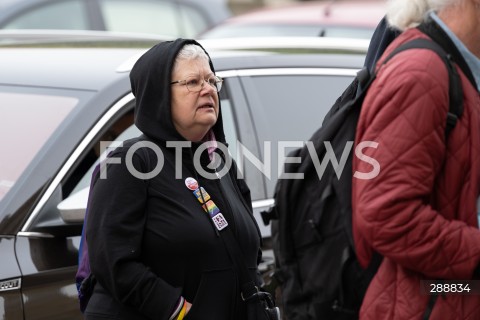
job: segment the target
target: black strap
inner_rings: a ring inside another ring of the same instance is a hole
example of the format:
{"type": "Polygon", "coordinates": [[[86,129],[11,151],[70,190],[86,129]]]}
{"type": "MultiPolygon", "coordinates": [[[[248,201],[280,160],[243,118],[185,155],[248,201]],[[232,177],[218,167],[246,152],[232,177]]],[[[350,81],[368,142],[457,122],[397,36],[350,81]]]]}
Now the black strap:
{"type": "Polygon", "coordinates": [[[438,297],[438,295],[433,295],[431,296],[430,297],[427,306],[427,307],[423,316],[423,320],[428,320],[430,317],[433,310],[433,308],[435,304],[438,297]]]}
{"type": "Polygon", "coordinates": [[[418,26],[417,29],[429,36],[432,40],[441,46],[444,50],[450,54],[455,62],[465,75],[474,88],[476,88],[477,84],[472,72],[468,64],[456,45],[453,41],[441,26],[430,17],[428,17],[426,21],[418,26]]]}
{"type": "Polygon", "coordinates": [[[220,232],[220,238],[222,239],[227,251],[231,258],[234,266],[239,276],[241,291],[241,295],[243,300],[247,300],[259,292],[259,289],[256,285],[254,281],[251,277],[249,273],[248,268],[243,257],[243,253],[234,235],[231,227],[228,227],[220,232]]]}
{"type": "Polygon", "coordinates": [[[278,213],[276,209],[276,206],[271,206],[266,210],[264,210],[260,212],[261,217],[264,224],[267,225],[269,224],[271,220],[277,220],[279,217],[278,213]]]}
{"type": "MultiPolygon", "coordinates": [[[[255,296],[259,293],[259,289],[250,275],[244,257],[243,253],[238,242],[237,241],[232,229],[231,224],[219,232],[216,227],[213,223],[212,224],[218,237],[220,237],[233,264],[235,270],[239,276],[240,287],[241,291],[241,296],[244,301],[248,300],[255,296]]],[[[207,203],[206,202],[201,191],[200,193],[203,203],[207,203]]],[[[226,178],[231,178],[227,173],[226,178]]],[[[212,221],[212,220],[209,216],[208,219],[212,221]]],[[[200,190],[202,185],[199,185],[200,190]]]]}
{"type": "Polygon", "coordinates": [[[428,49],[434,51],[442,59],[446,66],[449,76],[449,110],[447,114],[445,137],[448,138],[449,134],[456,124],[458,119],[463,113],[463,91],[460,77],[452,59],[451,55],[447,54],[443,48],[438,44],[430,39],[420,38],[408,42],[398,47],[384,60],[383,64],[385,64],[397,54],[403,51],[411,49],[428,49]]]}

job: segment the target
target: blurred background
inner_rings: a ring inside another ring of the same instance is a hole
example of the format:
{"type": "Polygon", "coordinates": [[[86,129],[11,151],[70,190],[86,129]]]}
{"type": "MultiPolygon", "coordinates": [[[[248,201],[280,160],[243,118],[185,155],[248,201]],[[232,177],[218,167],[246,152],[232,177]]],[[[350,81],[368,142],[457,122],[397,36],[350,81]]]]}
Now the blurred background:
{"type": "Polygon", "coordinates": [[[163,40],[180,37],[204,39],[209,38],[217,38],[281,36],[312,37],[337,37],[370,39],[375,27],[385,13],[385,0],[272,0],[0,0],[0,30],[28,29],[109,31],[119,33],[130,33],[154,36],[163,40]]]}
{"type": "MultiPolygon", "coordinates": [[[[234,15],[241,14],[252,10],[261,8],[266,7],[283,6],[287,4],[291,4],[303,2],[314,1],[316,0],[216,0],[218,1],[222,1],[226,2],[234,15]]],[[[323,2],[333,2],[330,0],[323,0],[323,2]]],[[[15,1],[13,0],[4,0],[7,1],[15,1]]]]}

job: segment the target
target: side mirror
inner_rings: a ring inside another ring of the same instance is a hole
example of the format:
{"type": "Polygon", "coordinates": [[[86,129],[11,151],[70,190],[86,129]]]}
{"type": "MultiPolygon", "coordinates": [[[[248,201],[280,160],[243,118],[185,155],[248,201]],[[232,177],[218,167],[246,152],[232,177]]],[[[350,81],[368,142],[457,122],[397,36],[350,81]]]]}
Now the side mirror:
{"type": "Polygon", "coordinates": [[[67,223],[83,223],[85,215],[88,198],[89,191],[89,187],[87,187],[71,195],[62,201],[57,205],[57,209],[59,210],[62,220],[67,223]]]}

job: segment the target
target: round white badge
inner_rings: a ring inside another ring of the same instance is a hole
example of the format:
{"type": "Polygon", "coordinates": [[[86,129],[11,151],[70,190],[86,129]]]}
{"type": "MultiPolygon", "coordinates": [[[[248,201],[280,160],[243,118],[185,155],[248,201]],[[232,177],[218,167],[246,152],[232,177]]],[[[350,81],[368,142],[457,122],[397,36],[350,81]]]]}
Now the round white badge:
{"type": "Polygon", "coordinates": [[[198,182],[194,179],[195,178],[189,177],[185,179],[185,184],[187,188],[193,191],[197,189],[198,189],[198,182]]]}

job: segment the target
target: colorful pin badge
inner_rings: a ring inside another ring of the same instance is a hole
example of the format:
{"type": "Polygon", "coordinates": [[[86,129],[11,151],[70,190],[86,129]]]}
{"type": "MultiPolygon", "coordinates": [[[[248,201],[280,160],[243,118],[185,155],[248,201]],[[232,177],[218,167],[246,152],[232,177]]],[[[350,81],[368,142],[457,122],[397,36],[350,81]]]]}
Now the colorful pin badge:
{"type": "Polygon", "coordinates": [[[195,178],[189,177],[185,179],[185,184],[187,188],[193,191],[197,189],[198,189],[198,182],[194,179],[195,178]]]}
{"type": "Polygon", "coordinates": [[[206,204],[208,213],[209,213],[211,217],[215,216],[216,214],[220,212],[220,211],[216,205],[212,200],[208,200],[206,204]]]}
{"type": "Polygon", "coordinates": [[[228,223],[227,221],[216,205],[211,199],[207,191],[202,187],[199,188],[198,182],[192,177],[185,178],[185,184],[187,188],[193,191],[193,194],[201,204],[202,208],[208,213],[214,224],[216,229],[220,231],[227,227],[228,223]]]}
{"type": "Polygon", "coordinates": [[[207,201],[210,200],[210,196],[203,187],[199,187],[201,188],[197,189],[193,192],[195,196],[201,204],[202,204],[207,201]],[[201,196],[200,191],[201,189],[202,194],[201,196]],[[203,194],[203,199],[202,197],[203,194]]]}
{"type": "Polygon", "coordinates": [[[212,217],[212,219],[218,231],[220,231],[228,226],[228,223],[222,214],[223,213],[219,213],[212,217]]]}

